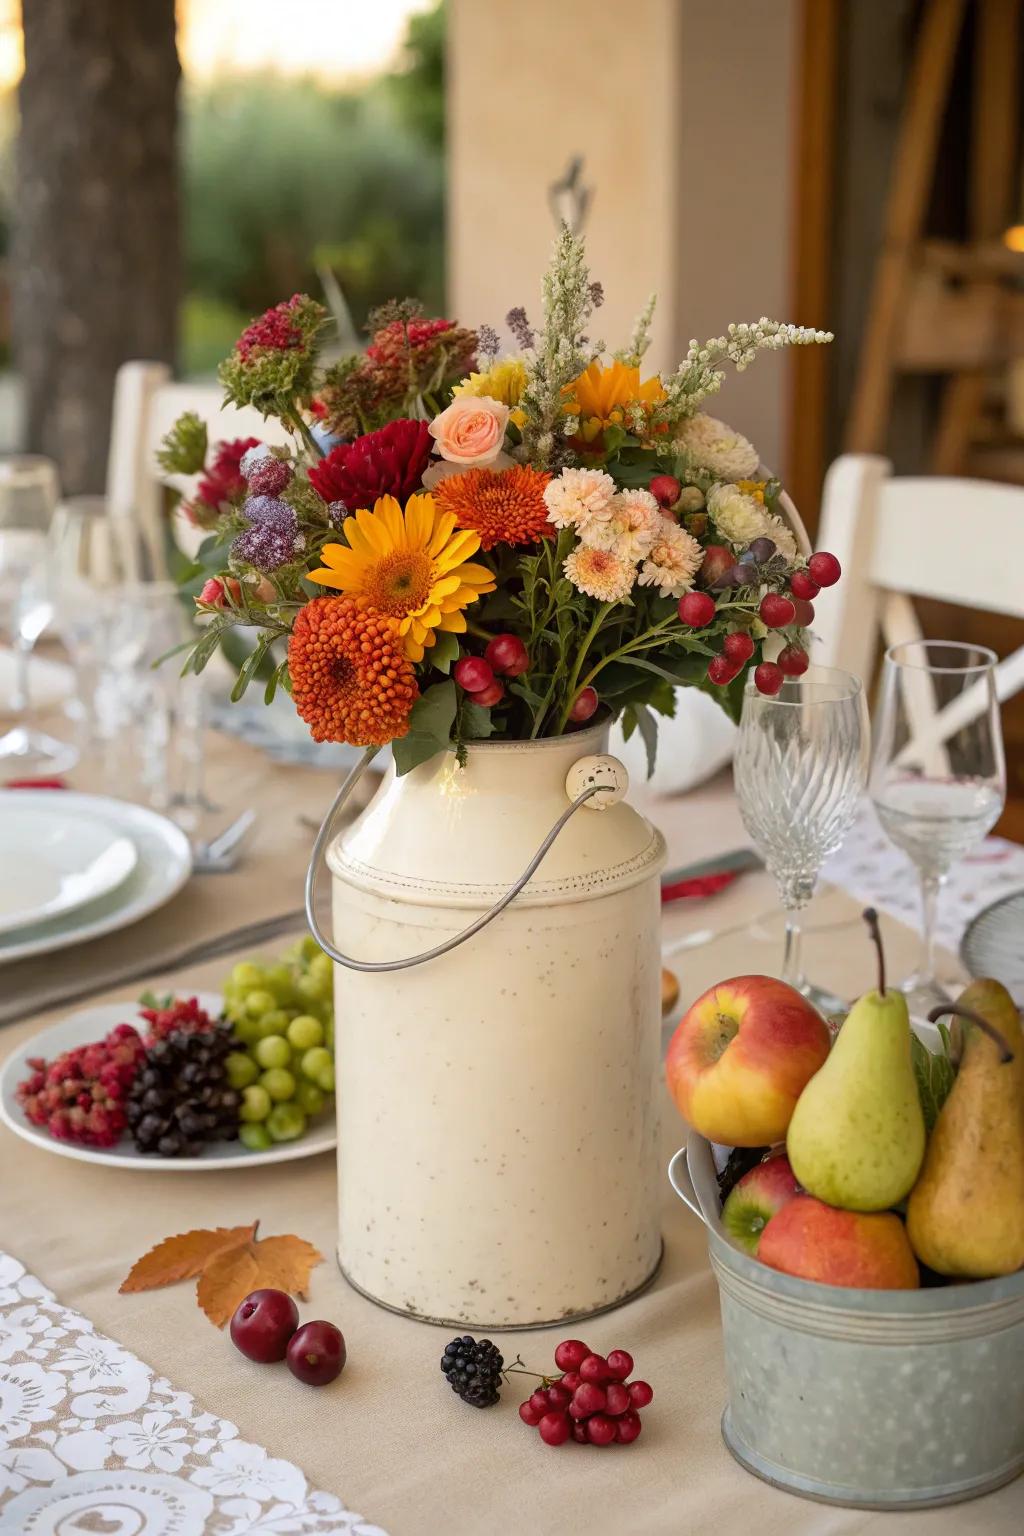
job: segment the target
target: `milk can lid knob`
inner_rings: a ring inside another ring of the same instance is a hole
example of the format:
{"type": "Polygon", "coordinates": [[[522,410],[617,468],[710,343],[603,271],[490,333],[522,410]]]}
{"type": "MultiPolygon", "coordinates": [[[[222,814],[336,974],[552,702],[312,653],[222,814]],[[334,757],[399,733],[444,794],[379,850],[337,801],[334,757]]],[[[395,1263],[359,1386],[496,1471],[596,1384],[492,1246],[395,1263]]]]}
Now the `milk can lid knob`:
{"type": "Polygon", "coordinates": [[[575,800],[585,791],[595,786],[601,786],[601,791],[584,802],[584,806],[602,811],[625,797],[629,783],[628,771],[615,756],[605,754],[583,756],[570,768],[566,780],[566,792],[569,800],[575,800]]]}

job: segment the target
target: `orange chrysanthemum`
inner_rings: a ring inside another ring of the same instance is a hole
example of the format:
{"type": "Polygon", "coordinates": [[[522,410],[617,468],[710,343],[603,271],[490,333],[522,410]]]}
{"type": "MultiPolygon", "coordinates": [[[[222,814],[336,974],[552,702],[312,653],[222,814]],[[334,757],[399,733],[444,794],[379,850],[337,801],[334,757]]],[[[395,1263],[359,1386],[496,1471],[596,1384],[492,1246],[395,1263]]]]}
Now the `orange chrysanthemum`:
{"type": "Polygon", "coordinates": [[[478,532],[483,551],[489,551],[495,544],[530,545],[554,533],[543,494],[551,475],[526,466],[516,466],[500,471],[481,468],[445,477],[435,487],[432,493],[439,508],[454,515],[458,528],[478,532]]]}
{"type": "Polygon", "coordinates": [[[419,693],[413,667],[406,656],[397,621],[349,598],[318,597],[309,602],[297,615],[288,648],[289,669],[295,706],[316,741],[343,742],[359,746],[381,746],[407,733],[409,713],[419,693]]]}

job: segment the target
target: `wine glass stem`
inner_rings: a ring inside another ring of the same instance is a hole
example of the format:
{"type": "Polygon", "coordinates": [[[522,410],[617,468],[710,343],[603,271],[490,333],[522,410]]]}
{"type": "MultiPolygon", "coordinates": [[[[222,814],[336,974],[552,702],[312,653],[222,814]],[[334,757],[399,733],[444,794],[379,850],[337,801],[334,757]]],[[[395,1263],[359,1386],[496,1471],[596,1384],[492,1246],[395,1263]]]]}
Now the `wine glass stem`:
{"type": "Polygon", "coordinates": [[[29,666],[32,649],[32,644],[19,636],[15,648],[15,672],[14,695],[10,702],[11,711],[18,715],[28,713],[29,703],[29,666]]]}
{"type": "Polygon", "coordinates": [[[796,911],[786,911],[784,947],[781,969],[781,980],[797,989],[803,981],[801,966],[801,926],[796,911]]]}
{"type": "Polygon", "coordinates": [[[784,949],[780,979],[799,989],[804,981],[801,965],[801,929],[799,913],[812,899],[817,875],[790,874],[782,875],[776,874],[781,904],[785,913],[785,934],[784,949]]]}
{"type": "Polygon", "coordinates": [[[922,944],[919,976],[922,982],[931,982],[935,980],[935,933],[938,903],[944,880],[944,876],[922,875],[921,880],[922,908],[922,944]]]}

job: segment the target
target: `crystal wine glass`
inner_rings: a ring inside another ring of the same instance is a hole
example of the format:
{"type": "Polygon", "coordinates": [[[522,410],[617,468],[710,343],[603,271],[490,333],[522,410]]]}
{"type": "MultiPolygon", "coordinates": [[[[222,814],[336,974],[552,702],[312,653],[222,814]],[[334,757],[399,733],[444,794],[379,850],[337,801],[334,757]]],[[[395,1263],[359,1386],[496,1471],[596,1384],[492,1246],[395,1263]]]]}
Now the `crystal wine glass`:
{"type": "MultiPolygon", "coordinates": [[[[29,712],[29,664],[34,645],[52,619],[54,610],[52,581],[48,558],[47,531],[57,502],[58,484],[56,467],[49,459],[31,455],[13,455],[0,458],[0,625],[10,636],[14,644],[16,672],[12,708],[24,717],[29,712]]],[[[29,777],[40,773],[59,774],[73,766],[78,754],[74,747],[27,725],[20,723],[0,737],[0,778],[29,777]]]]}
{"type": "Polygon", "coordinates": [[[987,648],[959,642],[921,640],[895,645],[887,650],[876,718],[870,794],[885,832],[915,863],[921,882],[923,917],[922,953],[917,971],[902,984],[914,1012],[925,1011],[949,998],[935,975],[934,937],[937,903],[951,867],[989,832],[1002,813],[1006,791],[1005,761],[995,677],[996,655],[987,648]]]}
{"type": "Polygon", "coordinates": [[[835,669],[814,666],[799,678],[787,678],[776,695],[764,695],[748,678],[734,760],[735,784],[742,820],[775,880],[787,920],[781,978],[802,991],[824,1011],[840,1010],[846,1003],[806,981],[801,968],[799,911],[811,900],[822,863],[840,846],[853,820],[866,783],[869,753],[869,731],[862,685],[854,675],[835,669]]]}

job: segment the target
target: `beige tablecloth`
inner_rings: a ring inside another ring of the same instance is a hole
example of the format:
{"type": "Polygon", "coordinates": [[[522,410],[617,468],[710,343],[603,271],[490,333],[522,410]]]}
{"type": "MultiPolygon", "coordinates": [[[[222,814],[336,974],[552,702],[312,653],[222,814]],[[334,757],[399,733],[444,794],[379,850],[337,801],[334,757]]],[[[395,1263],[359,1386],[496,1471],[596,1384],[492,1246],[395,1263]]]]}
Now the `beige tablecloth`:
{"type": "MultiPolygon", "coordinates": [[[[732,1462],[718,1434],[725,1397],[717,1294],[700,1226],[664,1187],[665,1265],[651,1291],[622,1309],[574,1329],[599,1350],[626,1347],[657,1392],[637,1444],[616,1453],[547,1448],[519,1420],[515,1409],[525,1392],[506,1387],[500,1406],[481,1412],[462,1405],[446,1387],[437,1366],[448,1332],[383,1312],[350,1290],[334,1265],[335,1181],[331,1157],[237,1172],[176,1174],[108,1170],[53,1157],[0,1130],[0,1243],[73,1307],[270,1452],[301,1465],[309,1478],[397,1536],[574,1536],[699,1536],[786,1536],[867,1531],[905,1536],[1019,1532],[1024,1512],[1024,1481],[958,1510],[883,1516],[827,1508],[774,1491],[732,1462]],[[235,1224],[259,1217],[264,1233],[293,1232],[316,1243],[329,1259],[314,1272],[307,1316],[326,1316],[343,1327],[350,1359],[338,1388],[322,1394],[300,1388],[286,1374],[250,1364],[200,1315],[188,1284],[149,1294],[118,1296],[117,1287],[133,1260],[158,1239],[186,1228],[235,1224]]],[[[714,927],[722,936],[678,958],[685,1001],[722,976],[778,966],[778,930],[770,881],[754,873],[711,902],[666,909],[668,935],[714,927]],[[763,943],[750,935],[750,918],[765,914],[763,943]]],[[[324,779],[267,767],[252,780],[263,804],[281,803],[234,881],[231,914],[294,904],[309,836],[295,821],[306,800],[326,800],[324,779]]],[[[814,903],[807,966],[819,981],[849,995],[871,983],[872,965],[853,902],[831,891],[814,903]]],[[[657,810],[676,864],[744,841],[725,781],[657,810]]],[[[540,1370],[550,1366],[558,1331],[499,1336],[502,1349],[540,1370]]],[[[178,928],[226,920],[219,884],[178,901],[178,928]]],[[[913,960],[914,936],[887,925],[891,968],[896,975],[913,960]]],[[[0,1030],[0,1058],[49,1020],[45,1017],[0,1030]]],[[[222,960],[187,973],[192,987],[216,986],[226,966],[222,960]]],[[[682,1141],[682,1123],[665,1103],[664,1158],[682,1141]]],[[[146,943],[145,923],[119,939],[124,946],[146,943]]],[[[83,958],[72,950],[59,964],[77,967],[83,958]]]]}

